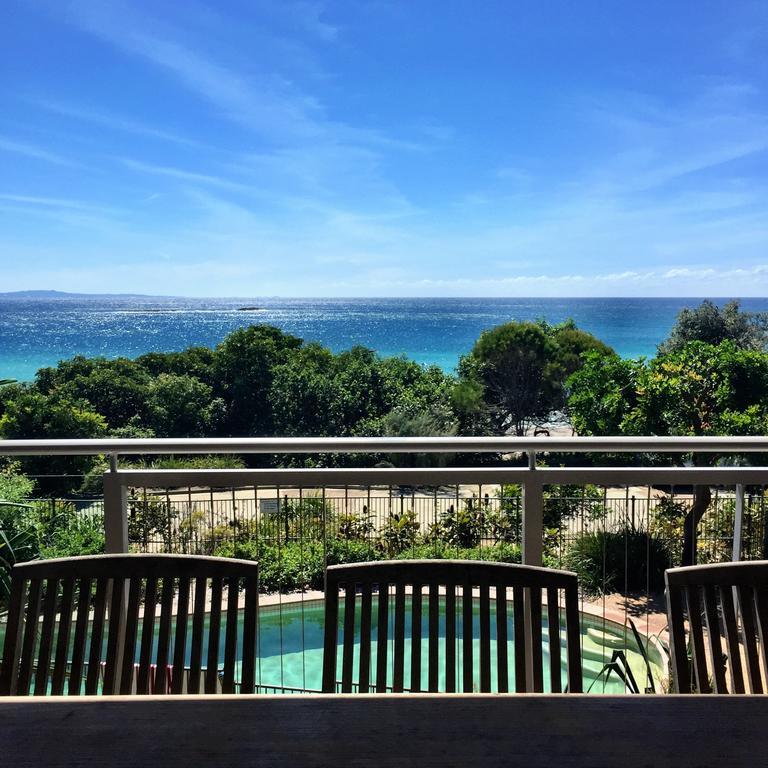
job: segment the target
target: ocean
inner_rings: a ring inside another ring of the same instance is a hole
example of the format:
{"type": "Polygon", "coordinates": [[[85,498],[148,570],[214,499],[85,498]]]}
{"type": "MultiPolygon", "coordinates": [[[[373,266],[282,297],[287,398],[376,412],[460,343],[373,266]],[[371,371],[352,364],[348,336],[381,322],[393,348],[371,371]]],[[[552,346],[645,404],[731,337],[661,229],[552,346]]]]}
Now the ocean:
{"type": "MultiPolygon", "coordinates": [[[[37,369],[76,355],[115,357],[134,357],[146,352],[181,350],[192,345],[215,346],[233,329],[251,324],[271,324],[305,339],[319,342],[337,352],[361,344],[383,355],[404,355],[423,364],[434,364],[450,372],[483,330],[511,320],[534,320],[542,318],[554,324],[570,318],[608,344],[624,357],[653,356],[657,345],[666,337],[680,309],[698,304],[701,299],[645,298],[548,298],[510,299],[488,298],[297,299],[269,298],[243,299],[203,299],[135,297],[20,298],[0,297],[0,377],[31,381],[37,369]]],[[[768,311],[768,298],[750,298],[741,303],[746,311],[768,311]]]]}

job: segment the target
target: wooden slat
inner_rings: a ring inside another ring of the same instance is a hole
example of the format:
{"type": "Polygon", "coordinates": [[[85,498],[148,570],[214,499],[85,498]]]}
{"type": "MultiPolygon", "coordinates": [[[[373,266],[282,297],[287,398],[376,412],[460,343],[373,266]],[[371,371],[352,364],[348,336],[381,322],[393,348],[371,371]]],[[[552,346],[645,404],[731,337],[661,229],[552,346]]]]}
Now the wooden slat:
{"type": "MultiPolygon", "coordinates": [[[[171,690],[173,694],[182,694],[184,686],[184,670],[188,629],[189,607],[190,581],[188,577],[182,576],[179,580],[174,638],[172,682],[171,690]]],[[[244,662],[247,657],[244,649],[244,662]]]]}
{"type": "Polygon", "coordinates": [[[404,687],[404,649],[405,627],[405,586],[403,582],[398,582],[395,587],[394,644],[393,690],[396,692],[402,692],[404,687]]]}
{"type": "Polygon", "coordinates": [[[685,612],[684,607],[684,597],[683,588],[668,582],[667,589],[668,621],[670,629],[670,645],[673,681],[676,693],[691,693],[692,689],[688,658],[684,621],[685,612]]]}
{"type": "Polygon", "coordinates": [[[479,633],[480,645],[479,649],[480,671],[480,692],[490,692],[491,688],[491,663],[490,638],[491,634],[490,627],[490,608],[489,587],[488,583],[484,582],[479,585],[479,633]]]}
{"type": "Polygon", "coordinates": [[[142,625],[139,664],[137,675],[137,694],[144,695],[150,693],[150,680],[156,609],[158,579],[152,575],[146,580],[144,605],[142,625]]]}
{"type": "Polygon", "coordinates": [[[767,586],[763,585],[754,589],[755,598],[754,602],[755,606],[760,643],[760,647],[762,658],[764,671],[768,676],[768,596],[766,593],[767,586]]]}
{"type": "Polygon", "coordinates": [[[429,603],[428,610],[428,688],[429,692],[438,692],[439,667],[439,585],[433,581],[429,585],[428,599],[429,603]]]}
{"type": "Polygon", "coordinates": [[[530,603],[531,638],[531,647],[533,678],[533,692],[540,693],[544,691],[543,680],[542,626],[542,600],[541,591],[536,588],[530,588],[527,595],[530,603]]]}
{"type": "Polygon", "coordinates": [[[728,666],[730,681],[730,688],[733,693],[745,693],[743,668],[739,640],[739,635],[733,597],[733,588],[729,586],[719,588],[719,594],[724,623],[728,657],[728,666]]]}
{"type": "Polygon", "coordinates": [[[17,689],[19,665],[19,657],[21,652],[23,625],[23,613],[24,599],[27,589],[27,582],[20,574],[13,572],[11,582],[11,590],[9,602],[9,609],[0,675],[0,696],[17,695],[17,689]]]}
{"type": "Polygon", "coordinates": [[[43,621],[40,633],[40,645],[37,657],[37,668],[35,676],[34,695],[39,696],[46,695],[51,668],[51,653],[53,641],[58,592],[58,580],[54,578],[47,578],[45,588],[45,596],[42,609],[43,621]]]}
{"type": "Polygon", "coordinates": [[[471,582],[464,582],[462,586],[462,690],[466,693],[472,692],[474,684],[473,675],[474,670],[473,651],[473,605],[472,594],[473,586],[471,582]]]}
{"type": "Polygon", "coordinates": [[[496,614],[497,636],[497,688],[500,693],[507,693],[509,689],[508,668],[508,655],[509,651],[508,644],[507,611],[507,604],[506,585],[499,583],[496,587],[496,614]]]}
{"type": "Polygon", "coordinates": [[[237,651],[238,631],[238,618],[239,584],[237,579],[231,577],[228,582],[227,599],[227,612],[225,630],[225,643],[224,670],[222,682],[222,692],[226,694],[235,694],[235,668],[237,651]]]}
{"type": "Polygon", "coordinates": [[[190,668],[188,682],[188,693],[202,693],[203,689],[201,685],[202,646],[205,616],[207,588],[207,581],[205,577],[198,576],[195,580],[191,649],[190,668]]]}
{"type": "Polygon", "coordinates": [[[513,589],[514,640],[515,668],[515,689],[518,693],[527,691],[526,671],[527,659],[525,641],[525,618],[524,595],[523,588],[516,585],[513,589]]]}
{"type": "Polygon", "coordinates": [[[216,693],[218,678],[218,664],[220,645],[221,615],[222,608],[223,586],[222,577],[217,576],[211,579],[211,601],[209,627],[207,665],[205,677],[205,693],[216,693]]]}
{"type": "Polygon", "coordinates": [[[68,689],[68,694],[71,696],[80,694],[87,636],[90,608],[92,579],[83,576],[80,580],[78,593],[77,610],[75,622],[75,631],[73,641],[72,659],[68,689]]]}
{"type": "Polygon", "coordinates": [[[113,582],[109,614],[106,664],[105,668],[103,693],[108,695],[119,693],[120,687],[121,655],[124,651],[125,625],[124,607],[126,596],[126,583],[122,578],[113,582]]]}
{"type": "Polygon", "coordinates": [[[126,613],[125,636],[120,683],[120,694],[125,695],[132,693],[136,676],[134,667],[139,627],[139,609],[142,586],[141,577],[135,576],[130,579],[128,602],[126,613]]]}
{"type": "Polygon", "coordinates": [[[41,595],[41,582],[38,578],[30,581],[26,613],[24,623],[24,631],[21,652],[20,666],[18,676],[17,690],[20,695],[27,695],[29,691],[37,637],[41,595]]]}
{"type": "Polygon", "coordinates": [[[701,620],[701,604],[698,586],[688,586],[685,590],[693,655],[693,665],[697,689],[698,693],[710,693],[711,689],[703,635],[703,628],[701,620]]]}
{"type": "Polygon", "coordinates": [[[174,590],[174,581],[172,577],[164,576],[162,584],[159,627],[155,665],[155,694],[164,694],[168,692],[166,687],[173,608],[174,590]]]}
{"type": "Polygon", "coordinates": [[[745,659],[747,664],[750,693],[758,694],[763,692],[763,688],[757,644],[757,631],[754,614],[754,597],[752,588],[743,585],[737,587],[742,627],[742,634],[745,650],[745,659]]]}
{"type": "Polygon", "coordinates": [[[579,611],[578,606],[578,592],[575,574],[570,584],[566,586],[565,591],[566,644],[568,667],[568,693],[581,693],[583,689],[583,683],[580,644],[581,640],[579,611]]]}
{"type": "Polygon", "coordinates": [[[718,609],[715,586],[708,584],[703,587],[704,599],[704,606],[710,657],[712,665],[714,689],[715,693],[727,693],[725,670],[725,666],[721,641],[718,609]]]}
{"type": "Polygon", "coordinates": [[[336,693],[336,680],[338,632],[338,585],[327,580],[325,592],[324,650],[322,690],[326,693],[336,693]]]}
{"type": "Polygon", "coordinates": [[[68,662],[68,655],[71,630],[75,581],[72,577],[63,581],[62,596],[59,614],[59,624],[56,647],[51,690],[52,695],[63,695],[68,662]]]}
{"type": "Polygon", "coordinates": [[[389,587],[388,583],[384,582],[378,584],[377,647],[376,676],[376,691],[382,693],[386,691],[387,674],[388,642],[389,596],[389,587]]]}
{"type": "Polygon", "coordinates": [[[258,581],[256,573],[252,571],[245,577],[244,594],[243,647],[241,693],[254,693],[256,683],[257,635],[258,609],[258,581]]]}
{"type": "Polygon", "coordinates": [[[372,600],[372,586],[370,582],[366,582],[361,585],[361,610],[360,629],[358,690],[362,693],[368,693],[370,686],[371,646],[372,600]]]}
{"type": "Polygon", "coordinates": [[[446,692],[456,692],[456,585],[452,583],[445,586],[446,593],[445,602],[445,668],[446,692]]]}
{"type": "Polygon", "coordinates": [[[345,585],[344,615],[342,646],[342,683],[341,692],[348,693],[352,691],[353,666],[354,656],[355,622],[356,584],[352,582],[345,585]]]}
{"type": "Polygon", "coordinates": [[[97,579],[90,633],[89,662],[88,671],[86,677],[86,695],[95,695],[98,691],[98,685],[101,672],[101,665],[105,622],[106,618],[106,603],[109,578],[101,576],[97,579]]]}
{"type": "Polygon", "coordinates": [[[413,693],[421,691],[421,673],[422,617],[422,583],[413,583],[412,590],[411,635],[411,670],[410,689],[413,693]]]}
{"type": "Polygon", "coordinates": [[[547,610],[550,668],[550,689],[552,693],[560,693],[562,689],[561,660],[561,633],[559,603],[559,593],[557,589],[550,587],[547,591],[547,610]]]}

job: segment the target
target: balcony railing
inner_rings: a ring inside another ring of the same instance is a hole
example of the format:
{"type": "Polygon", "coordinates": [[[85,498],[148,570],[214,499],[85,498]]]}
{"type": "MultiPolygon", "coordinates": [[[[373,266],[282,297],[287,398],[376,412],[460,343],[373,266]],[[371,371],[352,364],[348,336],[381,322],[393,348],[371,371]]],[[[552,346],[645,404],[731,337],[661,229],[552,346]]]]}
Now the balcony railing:
{"type": "Polygon", "coordinates": [[[520,485],[522,562],[539,566],[543,560],[545,486],[588,485],[606,488],[711,486],[732,488],[735,506],[733,556],[739,558],[743,526],[745,486],[768,486],[768,466],[690,466],[650,466],[634,463],[616,466],[537,467],[537,459],[553,454],[620,455],[636,458],[647,454],[708,455],[738,457],[747,454],[768,454],[768,437],[573,437],[569,438],[445,437],[410,438],[252,438],[0,440],[0,455],[22,456],[101,455],[110,456],[110,470],[104,474],[104,518],[107,552],[129,552],[128,517],[128,488],[272,488],[276,489],[423,488],[477,486],[480,499],[484,487],[520,485]],[[438,468],[400,467],[305,469],[279,468],[255,469],[120,469],[120,456],[247,454],[386,454],[437,454],[515,454],[527,456],[527,467],[509,465],[438,468]]]}
{"type": "MultiPolygon", "coordinates": [[[[767,467],[743,465],[745,458],[768,456],[768,438],[541,438],[283,438],[0,441],[0,455],[20,456],[100,455],[109,457],[110,469],[103,474],[103,498],[64,502],[79,515],[103,522],[106,552],[163,551],[218,554],[221,547],[255,536],[260,559],[266,551],[277,559],[270,582],[265,568],[265,609],[274,602],[282,618],[299,615],[303,660],[305,612],[317,607],[303,602],[322,586],[322,565],[350,555],[344,548],[379,549],[388,557],[390,522],[408,512],[414,524],[398,541],[395,556],[514,556],[526,564],[568,567],[572,547],[590,535],[612,534],[626,550],[615,574],[604,551],[591,595],[587,588],[582,603],[586,635],[607,634],[610,643],[593,648],[595,671],[609,662],[613,647],[633,648],[632,619],[647,639],[664,629],[663,602],[652,580],[654,538],[662,537],[672,566],[680,563],[681,552],[680,526],[671,532],[659,527],[667,508],[683,514],[691,507],[694,486],[713,487],[713,500],[693,544],[707,561],[765,557],[768,553],[767,467]],[[506,457],[481,466],[212,469],[138,469],[127,464],[139,457],[166,455],[266,454],[277,458],[296,453],[321,459],[329,454],[406,455],[401,461],[441,453],[461,457],[488,453],[506,457]],[[461,512],[482,520],[465,542],[455,528],[446,536],[446,520],[460,517],[461,512]],[[303,582],[291,581],[285,558],[290,548],[301,560],[303,582]],[[553,531],[550,523],[554,507],[567,510],[561,525],[553,531]],[[502,514],[508,527],[501,532],[486,522],[502,514]],[[640,555],[630,553],[632,534],[641,540],[640,555]],[[351,522],[365,527],[350,534],[351,522]],[[733,463],[713,466],[715,458],[733,463]],[[312,557],[313,576],[305,575],[312,557]],[[632,582],[643,586],[633,595],[632,582]],[[556,466],[564,461],[581,466],[556,466]]],[[[262,687],[313,689],[305,680],[284,680],[282,663],[283,637],[280,633],[280,673],[261,680],[262,687]]],[[[36,501],[50,506],[50,519],[56,518],[59,500],[36,501]]]]}

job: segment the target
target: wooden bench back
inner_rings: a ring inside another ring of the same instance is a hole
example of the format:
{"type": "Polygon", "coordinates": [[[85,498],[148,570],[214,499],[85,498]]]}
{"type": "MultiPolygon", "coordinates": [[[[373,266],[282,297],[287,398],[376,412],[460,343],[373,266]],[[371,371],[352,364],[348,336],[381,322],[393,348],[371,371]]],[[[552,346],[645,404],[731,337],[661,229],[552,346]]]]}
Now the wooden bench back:
{"type": "Polygon", "coordinates": [[[0,695],[62,695],[96,694],[236,692],[236,659],[239,650],[242,656],[240,692],[255,691],[256,630],[258,599],[258,564],[250,561],[196,556],[125,554],[33,561],[14,566],[0,681],[0,695]],[[238,607],[243,606],[243,621],[238,621],[238,607]],[[223,676],[218,677],[223,655],[223,676]]]}
{"type": "Polygon", "coordinates": [[[682,693],[762,693],[766,691],[766,675],[768,671],[768,560],[677,568],[666,571],[667,599],[672,668],[675,691],[682,693]]]}
{"type": "Polygon", "coordinates": [[[567,691],[582,691],[580,637],[576,575],[565,571],[483,561],[408,560],[327,567],[326,574],[323,692],[439,691],[440,667],[444,670],[445,692],[492,691],[492,638],[496,639],[496,691],[507,692],[510,688],[510,670],[514,673],[515,691],[544,691],[543,608],[546,612],[549,653],[547,672],[552,692],[562,691],[561,648],[564,622],[567,691]],[[409,682],[405,681],[406,667],[405,640],[409,624],[411,640],[409,682]],[[422,670],[422,645],[426,641],[428,650],[427,670],[422,670]],[[343,620],[339,628],[339,592],[343,592],[343,620]],[[337,673],[339,633],[341,637],[341,677],[337,673]],[[479,622],[479,655],[476,651],[475,627],[479,622]],[[509,668],[510,643],[513,649],[513,670],[509,668]],[[526,642],[526,630],[530,631],[530,646],[526,642]],[[473,605],[480,610],[475,618],[473,605]],[[461,674],[456,673],[460,658],[461,674]],[[354,652],[357,637],[359,650],[354,652]]]}

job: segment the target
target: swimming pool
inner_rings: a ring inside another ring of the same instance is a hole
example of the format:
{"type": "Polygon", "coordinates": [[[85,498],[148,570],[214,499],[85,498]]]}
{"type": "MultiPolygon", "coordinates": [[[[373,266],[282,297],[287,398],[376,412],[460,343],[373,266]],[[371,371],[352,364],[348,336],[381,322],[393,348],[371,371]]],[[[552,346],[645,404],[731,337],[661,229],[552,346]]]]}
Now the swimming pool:
{"type": "MultiPolygon", "coordinates": [[[[324,634],[324,600],[289,600],[277,604],[260,607],[258,629],[257,691],[261,693],[290,693],[317,692],[321,690],[324,634]]],[[[646,687],[647,673],[644,659],[629,627],[582,612],[580,618],[584,690],[602,693],[624,693],[626,687],[618,676],[601,674],[614,649],[623,649],[632,673],[641,691],[646,687]]],[[[656,685],[666,677],[666,665],[656,645],[643,639],[656,685]]],[[[474,601],[473,636],[475,667],[474,677],[475,687],[479,691],[479,605],[474,601]]],[[[411,635],[411,614],[408,597],[406,601],[405,644],[405,680],[410,681],[411,635]]],[[[549,656],[546,611],[543,620],[543,661],[545,690],[549,689],[549,656]]],[[[374,610],[372,617],[371,679],[376,680],[376,640],[377,616],[374,610]]],[[[422,643],[422,691],[427,689],[428,644],[425,639],[422,643]]],[[[491,671],[492,691],[497,687],[496,640],[491,638],[491,671]]],[[[439,690],[445,690],[444,641],[439,644],[439,690]]],[[[510,657],[513,652],[513,611],[510,604],[507,614],[510,657]]],[[[457,679],[461,679],[462,659],[462,643],[458,642],[456,656],[457,679]]],[[[445,628],[444,601],[440,598],[440,637],[444,638],[445,628]]],[[[428,609],[422,613],[422,638],[428,637],[428,609]]],[[[390,649],[387,679],[390,687],[393,679],[393,654],[390,649]]],[[[514,691],[514,664],[509,664],[509,690],[514,691]]],[[[203,659],[207,654],[208,626],[203,634],[203,659]]],[[[5,622],[0,619],[0,648],[5,634],[5,622]]],[[[566,681],[565,652],[562,657],[562,685],[566,681]]],[[[356,641],[354,667],[357,671],[359,643],[356,641]]],[[[462,628],[459,620],[456,633],[457,639],[462,637],[462,628]]],[[[491,604],[491,620],[495,622],[495,606],[491,604]]],[[[105,636],[102,659],[107,654],[105,636]]],[[[393,624],[389,621],[391,644],[393,624]]],[[[459,598],[456,615],[461,615],[459,598]]],[[[340,606],[340,620],[343,616],[343,602],[340,606]]],[[[159,627],[155,624],[155,645],[159,627]]],[[[359,619],[355,637],[359,639],[359,619]]]]}
{"type": "MultiPolygon", "coordinates": [[[[301,601],[260,607],[259,646],[257,677],[261,690],[279,692],[320,691],[322,679],[324,605],[322,600],[301,601]]],[[[586,613],[580,613],[584,690],[602,693],[624,693],[626,685],[613,674],[607,681],[600,674],[615,649],[623,650],[640,691],[645,688],[647,676],[646,666],[630,628],[586,613]]],[[[666,676],[664,660],[654,643],[647,643],[647,653],[656,685],[666,676]]],[[[405,644],[405,681],[410,680],[410,662],[411,612],[406,605],[405,644]]],[[[372,620],[371,680],[376,680],[376,634],[377,618],[374,610],[372,620]]],[[[473,625],[474,659],[479,659],[479,606],[475,604],[473,625]]],[[[422,691],[427,689],[428,645],[425,639],[422,643],[422,691]]],[[[545,671],[550,667],[546,616],[543,621],[543,663],[545,671]]],[[[445,690],[444,667],[444,645],[441,641],[439,645],[439,690],[445,690]]],[[[492,688],[496,690],[496,639],[491,638],[492,688]]],[[[513,610],[507,610],[509,649],[513,653],[513,610]]],[[[462,650],[459,642],[456,655],[457,679],[461,679],[462,650]]],[[[425,608],[422,620],[422,638],[428,637],[428,612],[425,608]]],[[[514,691],[514,664],[509,664],[509,689],[514,691]]],[[[445,617],[441,599],[440,634],[444,638],[445,617]]],[[[389,652],[388,686],[392,680],[392,652],[389,652]]],[[[355,644],[354,670],[357,670],[359,643],[355,644]]],[[[562,653],[562,681],[565,686],[565,653],[562,653]]],[[[476,661],[475,684],[479,691],[479,668],[476,661]]],[[[548,674],[544,673],[545,689],[549,686],[548,674]]],[[[457,625],[457,637],[461,637],[460,621],[457,625]]],[[[341,648],[339,648],[339,670],[341,666],[341,648]]],[[[491,606],[491,620],[495,620],[491,606]]],[[[339,610],[343,615],[343,602],[339,610]]],[[[359,624],[356,631],[359,638],[359,624]]]]}

